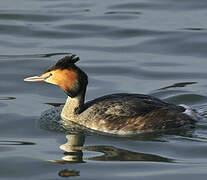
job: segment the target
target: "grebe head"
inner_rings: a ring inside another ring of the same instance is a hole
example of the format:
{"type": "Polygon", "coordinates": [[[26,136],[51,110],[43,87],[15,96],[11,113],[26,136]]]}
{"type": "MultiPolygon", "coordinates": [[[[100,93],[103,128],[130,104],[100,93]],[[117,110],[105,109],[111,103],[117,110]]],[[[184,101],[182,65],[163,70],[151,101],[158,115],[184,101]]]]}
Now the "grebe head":
{"type": "Polygon", "coordinates": [[[78,67],[74,64],[80,59],[76,55],[72,55],[70,56],[66,56],[61,59],[54,65],[50,67],[46,70],[46,72],[39,76],[36,76],[25,78],[24,81],[40,82],[42,81],[60,86],[66,93],[66,94],[72,98],[75,97],[81,93],[85,92],[88,81],[87,75],[78,67]]]}

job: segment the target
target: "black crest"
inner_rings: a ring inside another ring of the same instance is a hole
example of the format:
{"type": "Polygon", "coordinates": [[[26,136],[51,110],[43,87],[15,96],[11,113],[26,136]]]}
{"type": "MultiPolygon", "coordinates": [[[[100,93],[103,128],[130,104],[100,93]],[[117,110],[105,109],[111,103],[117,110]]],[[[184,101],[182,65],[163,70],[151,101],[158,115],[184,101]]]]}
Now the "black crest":
{"type": "Polygon", "coordinates": [[[47,72],[57,69],[66,69],[72,66],[74,66],[75,63],[80,60],[79,57],[73,54],[74,55],[66,56],[64,57],[59,60],[55,65],[48,68],[46,72],[47,72]]]}
{"type": "Polygon", "coordinates": [[[55,66],[61,67],[65,68],[64,67],[70,66],[68,65],[75,64],[78,60],[79,62],[79,57],[75,55],[70,55],[72,56],[66,56],[61,59],[57,62],[55,66]]]}

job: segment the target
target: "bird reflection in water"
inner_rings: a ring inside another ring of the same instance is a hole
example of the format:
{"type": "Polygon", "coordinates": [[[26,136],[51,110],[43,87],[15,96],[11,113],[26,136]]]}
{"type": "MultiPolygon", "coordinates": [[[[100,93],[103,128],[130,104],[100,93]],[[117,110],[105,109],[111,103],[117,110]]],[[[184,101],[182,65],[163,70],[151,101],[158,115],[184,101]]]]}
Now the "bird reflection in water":
{"type": "MultiPolygon", "coordinates": [[[[85,139],[85,135],[81,134],[70,134],[66,135],[67,142],[65,144],[61,145],[60,144],[60,149],[64,151],[64,155],[61,160],[54,160],[50,161],[53,162],[63,164],[85,163],[89,160],[96,161],[129,161],[139,161],[162,162],[169,163],[173,162],[173,159],[168,158],[156,155],[143,153],[135,152],[123,149],[117,148],[113,146],[97,145],[99,146],[84,146],[85,139]],[[101,153],[101,155],[89,157],[84,157],[84,151],[96,152],[101,153]]],[[[80,176],[80,171],[72,169],[64,169],[58,172],[59,176],[63,177],[80,176]]]]}
{"type": "Polygon", "coordinates": [[[62,177],[66,177],[79,176],[79,171],[65,169],[61,171],[57,174],[62,177]]]}
{"type": "Polygon", "coordinates": [[[82,163],[86,161],[86,160],[103,161],[142,161],[163,162],[172,162],[172,159],[167,158],[156,155],[136,152],[131,151],[118,148],[117,148],[113,146],[104,146],[106,145],[100,146],[102,145],[96,146],[82,146],[84,145],[85,137],[83,134],[71,134],[66,136],[67,140],[68,141],[64,144],[60,146],[60,149],[65,151],[64,153],[64,157],[62,157],[63,161],[59,161],[59,162],[66,163],[73,163],[71,162],[82,163]],[[83,155],[83,151],[87,151],[98,152],[102,154],[98,156],[88,157],[84,157],[83,155]]]}
{"type": "MultiPolygon", "coordinates": [[[[81,134],[69,134],[67,135],[66,136],[67,142],[64,144],[60,146],[60,149],[64,151],[64,155],[61,160],[52,160],[52,162],[63,164],[74,163],[84,163],[88,160],[97,161],[142,161],[161,162],[171,163],[174,160],[156,155],[143,153],[135,152],[118,148],[111,146],[100,145],[98,146],[84,146],[85,139],[85,135],[81,134]],[[87,157],[84,157],[84,151],[97,152],[102,154],[98,156],[87,157]]],[[[79,176],[80,172],[76,170],[63,169],[57,174],[62,177],[79,176]]]]}
{"type": "Polygon", "coordinates": [[[67,162],[73,162],[80,163],[84,162],[83,159],[83,154],[82,149],[84,144],[85,138],[85,136],[81,134],[73,134],[69,135],[66,135],[67,141],[68,142],[60,146],[60,149],[65,151],[64,154],[65,155],[62,159],[67,162]]]}

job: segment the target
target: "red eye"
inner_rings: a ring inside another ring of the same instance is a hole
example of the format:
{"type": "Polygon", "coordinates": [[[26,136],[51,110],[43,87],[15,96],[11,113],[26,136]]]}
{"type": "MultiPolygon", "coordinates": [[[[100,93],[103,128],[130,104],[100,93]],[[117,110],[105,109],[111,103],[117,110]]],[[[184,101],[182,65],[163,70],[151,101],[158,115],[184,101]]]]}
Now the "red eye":
{"type": "Polygon", "coordinates": [[[47,79],[53,75],[54,74],[50,73],[44,78],[47,79]]]}

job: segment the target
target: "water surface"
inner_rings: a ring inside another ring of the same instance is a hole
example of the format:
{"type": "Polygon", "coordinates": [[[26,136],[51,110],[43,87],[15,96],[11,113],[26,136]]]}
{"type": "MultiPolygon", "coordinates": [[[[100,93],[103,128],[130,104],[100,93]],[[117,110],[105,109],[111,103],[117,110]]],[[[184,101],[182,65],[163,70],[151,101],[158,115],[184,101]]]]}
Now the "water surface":
{"type": "Polygon", "coordinates": [[[0,143],[0,179],[61,179],[68,176],[72,179],[170,179],[205,179],[207,164],[207,125],[206,121],[207,111],[206,71],[207,65],[206,57],[207,35],[206,18],[207,2],[203,0],[194,1],[190,0],[160,0],[156,1],[148,0],[129,0],[125,1],[117,0],[112,1],[78,0],[43,0],[22,0],[16,1],[1,1],[0,14],[0,131],[1,138],[0,143]],[[26,77],[41,74],[49,66],[68,53],[77,54],[82,60],[77,64],[86,71],[89,77],[89,85],[86,99],[89,100],[102,95],[121,92],[150,94],[176,104],[187,104],[199,111],[202,116],[195,129],[161,133],[161,132],[140,135],[132,138],[122,138],[100,135],[95,133],[84,136],[74,136],[63,133],[62,129],[58,129],[38,123],[42,113],[60,103],[64,103],[66,96],[58,87],[43,83],[27,83],[22,80],[26,77]]]}

